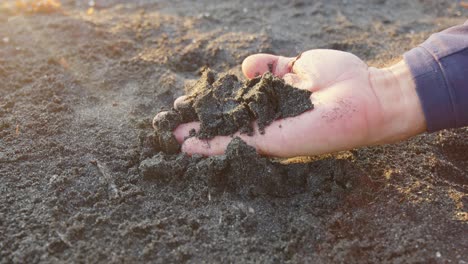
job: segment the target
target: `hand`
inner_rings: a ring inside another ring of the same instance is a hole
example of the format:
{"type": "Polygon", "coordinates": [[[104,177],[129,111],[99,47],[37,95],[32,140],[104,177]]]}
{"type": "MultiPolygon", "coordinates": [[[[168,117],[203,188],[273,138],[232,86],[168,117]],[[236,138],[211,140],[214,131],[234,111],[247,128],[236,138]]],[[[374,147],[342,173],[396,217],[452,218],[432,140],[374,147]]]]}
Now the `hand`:
{"type": "MultiPolygon", "coordinates": [[[[253,136],[236,134],[250,145],[255,147],[259,153],[272,156],[287,157],[322,154],[351,149],[356,147],[395,142],[423,132],[426,128],[422,110],[409,69],[403,61],[389,68],[380,69],[369,67],[353,54],[331,50],[310,50],[295,58],[289,58],[264,54],[253,55],[245,59],[242,66],[243,72],[248,79],[272,69],[274,75],[281,77],[288,83],[298,88],[312,91],[311,99],[315,108],[295,117],[277,120],[267,127],[264,134],[258,133],[258,128],[254,125],[255,131],[253,136]]],[[[207,141],[192,137],[184,141],[192,128],[199,129],[199,123],[193,122],[180,125],[174,132],[175,137],[182,145],[182,151],[190,154],[217,155],[222,154],[233,137],[219,136],[207,141]]],[[[175,100],[175,108],[184,97],[175,100]]]]}

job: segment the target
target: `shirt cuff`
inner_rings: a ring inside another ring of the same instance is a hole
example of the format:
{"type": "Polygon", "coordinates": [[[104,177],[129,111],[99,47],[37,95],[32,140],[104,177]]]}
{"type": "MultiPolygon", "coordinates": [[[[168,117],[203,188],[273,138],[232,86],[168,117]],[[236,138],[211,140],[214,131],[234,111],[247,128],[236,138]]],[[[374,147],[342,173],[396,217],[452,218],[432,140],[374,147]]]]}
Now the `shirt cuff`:
{"type": "Polygon", "coordinates": [[[404,54],[404,59],[409,67],[416,85],[416,90],[422,106],[426,121],[428,132],[433,132],[447,128],[454,127],[456,123],[454,110],[449,88],[443,71],[440,66],[438,61],[424,48],[420,46],[412,49],[404,54]]]}

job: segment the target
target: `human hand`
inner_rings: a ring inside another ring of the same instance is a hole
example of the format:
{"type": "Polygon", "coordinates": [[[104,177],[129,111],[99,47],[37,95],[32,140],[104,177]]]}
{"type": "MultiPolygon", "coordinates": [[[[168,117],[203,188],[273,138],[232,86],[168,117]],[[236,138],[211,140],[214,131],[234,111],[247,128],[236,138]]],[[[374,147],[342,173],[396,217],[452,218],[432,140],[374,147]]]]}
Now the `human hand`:
{"type": "MultiPolygon", "coordinates": [[[[409,69],[403,61],[389,68],[380,69],[369,67],[353,54],[332,50],[310,50],[295,58],[289,58],[264,54],[252,55],[244,60],[242,70],[247,78],[251,78],[270,70],[276,75],[283,78],[286,82],[298,88],[312,91],[311,99],[315,108],[295,117],[276,120],[266,128],[262,135],[254,124],[254,135],[236,134],[262,154],[281,157],[322,154],[351,149],[356,147],[395,142],[407,138],[425,131],[425,120],[409,69]]],[[[182,145],[182,151],[190,154],[217,155],[222,154],[233,137],[219,136],[209,140],[203,140],[193,137],[184,140],[189,134],[190,129],[199,129],[198,121],[179,125],[174,132],[175,137],[182,145]]],[[[175,108],[185,97],[180,97],[174,103],[175,108]]]]}

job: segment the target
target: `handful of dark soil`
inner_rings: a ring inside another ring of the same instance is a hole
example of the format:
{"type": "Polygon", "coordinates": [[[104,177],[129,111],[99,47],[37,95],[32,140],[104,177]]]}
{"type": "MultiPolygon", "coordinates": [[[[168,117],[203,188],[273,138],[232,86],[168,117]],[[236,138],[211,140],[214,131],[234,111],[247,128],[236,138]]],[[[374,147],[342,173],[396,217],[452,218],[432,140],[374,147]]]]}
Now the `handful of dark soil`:
{"type": "Polygon", "coordinates": [[[276,119],[296,116],[313,108],[310,98],[311,92],[306,90],[298,89],[286,84],[283,80],[268,73],[243,83],[239,81],[235,75],[226,74],[217,78],[217,74],[209,70],[205,70],[187,98],[178,108],[167,112],[162,116],[154,119],[153,124],[155,131],[155,146],[166,153],[178,153],[179,145],[171,133],[179,124],[194,121],[200,121],[200,130],[192,135],[202,139],[209,139],[218,135],[231,135],[237,132],[249,134],[253,133],[252,123],[256,121],[259,127],[260,133],[264,133],[264,129],[276,119]]]}
{"type": "Polygon", "coordinates": [[[262,194],[277,196],[287,196],[304,191],[307,179],[307,164],[285,165],[273,161],[256,153],[255,149],[237,137],[232,140],[224,155],[206,158],[196,155],[190,157],[182,153],[177,154],[180,150],[180,146],[171,132],[181,123],[196,121],[201,123],[200,130],[190,135],[204,139],[208,139],[218,135],[232,135],[238,131],[249,134],[253,133],[252,123],[256,121],[259,127],[260,133],[264,133],[264,129],[276,119],[295,116],[313,108],[310,98],[311,92],[292,87],[270,73],[242,83],[233,75],[222,75],[219,79],[213,71],[206,70],[193,88],[187,99],[175,109],[169,111],[159,115],[153,121],[154,133],[145,139],[142,155],[142,159],[147,158],[140,163],[139,169],[144,179],[152,179],[164,182],[198,178],[206,185],[220,189],[235,191],[243,195],[254,196],[262,194]]]}

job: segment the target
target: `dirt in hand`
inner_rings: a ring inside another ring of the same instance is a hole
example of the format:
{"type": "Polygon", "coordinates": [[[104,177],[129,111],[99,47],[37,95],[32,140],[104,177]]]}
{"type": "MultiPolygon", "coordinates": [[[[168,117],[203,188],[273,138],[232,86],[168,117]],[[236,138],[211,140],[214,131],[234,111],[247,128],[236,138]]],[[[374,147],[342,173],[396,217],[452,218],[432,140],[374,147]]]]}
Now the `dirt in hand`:
{"type": "Polygon", "coordinates": [[[237,137],[233,139],[226,149],[225,155],[215,157],[203,158],[198,156],[190,157],[184,154],[178,154],[180,147],[172,132],[179,124],[194,121],[201,121],[200,130],[192,135],[204,139],[211,138],[218,135],[231,135],[237,132],[253,134],[252,122],[257,121],[260,133],[264,133],[264,129],[276,119],[296,116],[314,108],[310,99],[311,91],[294,88],[268,72],[263,75],[242,83],[235,75],[225,74],[218,78],[216,73],[206,68],[200,78],[191,90],[191,94],[175,109],[160,113],[153,121],[154,133],[150,134],[144,142],[147,150],[145,154],[148,158],[141,162],[139,169],[144,178],[166,181],[203,175],[206,184],[219,190],[232,191],[245,196],[254,197],[265,194],[279,197],[288,196],[300,192],[304,189],[306,181],[306,174],[304,169],[300,169],[295,166],[287,166],[274,162],[257,154],[255,149],[237,137]]]}
{"type": "Polygon", "coordinates": [[[296,116],[306,111],[313,109],[313,105],[310,99],[311,91],[294,88],[287,84],[281,79],[268,72],[263,75],[243,83],[233,74],[218,74],[206,68],[203,72],[201,77],[191,90],[189,95],[185,101],[178,105],[177,109],[165,113],[154,120],[153,125],[155,127],[159,145],[164,152],[173,153],[178,151],[169,135],[179,124],[194,121],[200,121],[200,130],[194,135],[203,139],[208,139],[218,135],[231,135],[237,132],[251,134],[253,133],[252,123],[256,120],[260,133],[264,133],[264,129],[276,119],[296,116]]]}

